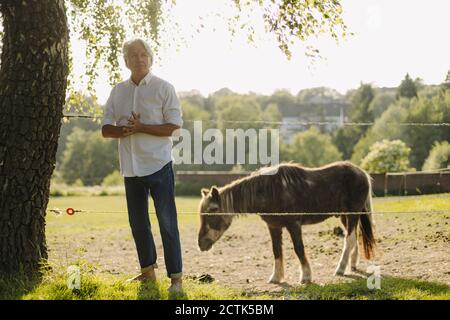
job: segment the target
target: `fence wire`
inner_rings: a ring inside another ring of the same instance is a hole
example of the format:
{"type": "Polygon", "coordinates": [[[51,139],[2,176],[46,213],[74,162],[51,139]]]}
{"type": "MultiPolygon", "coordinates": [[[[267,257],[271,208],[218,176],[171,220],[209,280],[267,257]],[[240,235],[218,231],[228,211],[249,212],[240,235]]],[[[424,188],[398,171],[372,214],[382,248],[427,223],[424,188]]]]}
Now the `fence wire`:
{"type": "MultiPolygon", "coordinates": [[[[280,125],[290,126],[291,125],[297,125],[306,126],[310,125],[325,126],[329,125],[342,126],[373,126],[376,122],[338,122],[316,121],[276,121],[254,120],[253,121],[247,120],[223,120],[211,119],[201,120],[189,119],[185,119],[184,122],[195,122],[197,121],[213,123],[223,123],[246,124],[252,123],[255,124],[280,125]]],[[[450,123],[416,122],[385,122],[385,124],[389,124],[401,126],[421,126],[428,127],[426,126],[439,127],[449,127],[450,123]]],[[[96,119],[100,120],[102,117],[98,117],[86,115],[64,115],[63,118],[75,118],[96,119]]]]}
{"type": "MultiPolygon", "coordinates": [[[[326,125],[349,126],[373,126],[376,122],[354,122],[300,121],[289,121],[285,122],[281,121],[270,121],[258,120],[254,121],[244,120],[218,120],[214,119],[200,120],[185,119],[184,122],[193,122],[197,121],[217,123],[219,122],[223,123],[246,124],[252,123],[256,124],[279,125],[286,125],[284,126],[297,125],[306,126],[311,125],[326,126],[326,125]]],[[[335,216],[352,215],[364,215],[368,212],[286,212],[266,213],[244,212],[240,212],[238,213],[201,213],[201,215],[209,216],[246,215],[273,216],[300,216],[323,215],[335,216]]],[[[430,211],[382,211],[372,212],[371,214],[377,215],[392,214],[450,214],[450,210],[434,210],[430,211]]],[[[449,127],[450,123],[408,122],[384,122],[387,124],[402,126],[430,127],[449,127]]],[[[128,212],[126,211],[106,211],[78,210],[76,208],[72,214],[77,213],[116,214],[123,214],[128,212]]],[[[63,118],[102,119],[98,117],[86,115],[75,115],[64,115],[63,118]]],[[[60,215],[62,213],[62,209],[55,208],[46,211],[60,215]]],[[[178,212],[178,215],[199,215],[199,212],[178,212]]]]}
{"type": "MultiPolygon", "coordinates": [[[[358,215],[366,215],[369,213],[364,211],[358,212],[279,212],[267,213],[245,212],[234,212],[230,213],[228,212],[200,213],[196,211],[182,211],[177,213],[179,215],[193,215],[216,216],[230,216],[245,215],[268,216],[305,216],[320,215],[335,216],[358,215]]],[[[391,214],[450,214],[450,209],[446,210],[435,210],[425,211],[421,210],[413,211],[379,211],[371,212],[370,214],[378,215],[391,214]]],[[[79,213],[110,214],[125,214],[129,212],[125,211],[106,211],[84,210],[82,209],[66,208],[66,214],[69,209],[72,209],[72,214],[79,213]]],[[[47,210],[47,212],[53,213],[58,215],[63,213],[63,210],[56,208],[47,210]]]]}

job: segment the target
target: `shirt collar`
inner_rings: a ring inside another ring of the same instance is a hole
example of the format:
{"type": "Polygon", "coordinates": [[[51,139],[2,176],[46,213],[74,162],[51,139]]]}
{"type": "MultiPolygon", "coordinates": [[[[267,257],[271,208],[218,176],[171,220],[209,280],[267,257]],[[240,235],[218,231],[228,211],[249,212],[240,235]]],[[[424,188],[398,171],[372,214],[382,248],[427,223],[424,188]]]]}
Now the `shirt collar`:
{"type": "MultiPolygon", "coordinates": [[[[153,76],[152,72],[150,70],[145,77],[141,80],[140,84],[147,85],[148,85],[150,81],[153,76]]],[[[130,85],[135,85],[131,78],[131,75],[130,78],[129,77],[128,81],[130,85]]]]}
{"type": "Polygon", "coordinates": [[[144,78],[143,81],[145,84],[149,84],[150,81],[153,76],[153,74],[151,72],[150,70],[144,78]]]}

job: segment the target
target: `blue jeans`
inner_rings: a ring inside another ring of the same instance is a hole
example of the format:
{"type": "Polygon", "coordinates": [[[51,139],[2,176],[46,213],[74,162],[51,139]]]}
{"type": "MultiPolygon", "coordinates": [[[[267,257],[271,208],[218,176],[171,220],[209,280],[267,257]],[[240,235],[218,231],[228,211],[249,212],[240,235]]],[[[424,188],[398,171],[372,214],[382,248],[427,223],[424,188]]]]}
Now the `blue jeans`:
{"type": "Polygon", "coordinates": [[[141,177],[125,177],[124,179],[128,211],[129,217],[129,221],[135,243],[142,272],[146,272],[151,268],[157,268],[157,257],[155,245],[151,229],[148,208],[148,199],[150,194],[154,202],[155,209],[163,244],[164,256],[168,277],[173,278],[180,278],[182,275],[182,260],[180,239],[178,227],[174,190],[174,175],[171,161],[161,169],[153,174],[141,177]]]}

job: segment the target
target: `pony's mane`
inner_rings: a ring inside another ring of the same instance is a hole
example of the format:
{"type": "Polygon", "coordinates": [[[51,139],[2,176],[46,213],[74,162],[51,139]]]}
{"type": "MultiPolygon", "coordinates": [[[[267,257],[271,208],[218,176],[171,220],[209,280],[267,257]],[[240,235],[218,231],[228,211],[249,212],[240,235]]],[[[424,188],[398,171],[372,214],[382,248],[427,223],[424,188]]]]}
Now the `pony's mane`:
{"type": "Polygon", "coordinates": [[[253,172],[248,176],[235,180],[224,186],[219,189],[221,204],[223,212],[232,213],[255,213],[264,203],[264,210],[280,210],[280,201],[284,201],[283,205],[288,205],[293,197],[298,197],[299,192],[295,193],[296,191],[308,189],[311,177],[323,174],[323,169],[339,166],[354,166],[351,162],[345,161],[339,161],[314,168],[305,167],[296,163],[282,163],[276,166],[270,167],[265,167],[253,172]],[[295,194],[288,194],[293,191],[295,194]]]}

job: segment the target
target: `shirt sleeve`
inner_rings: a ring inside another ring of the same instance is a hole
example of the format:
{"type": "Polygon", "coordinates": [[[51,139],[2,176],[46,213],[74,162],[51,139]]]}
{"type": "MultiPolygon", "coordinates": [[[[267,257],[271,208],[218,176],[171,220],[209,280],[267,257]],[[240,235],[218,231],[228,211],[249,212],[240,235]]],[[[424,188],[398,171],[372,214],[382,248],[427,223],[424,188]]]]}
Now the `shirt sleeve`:
{"type": "Polygon", "coordinates": [[[104,114],[102,122],[102,126],[107,125],[116,125],[116,120],[114,114],[113,103],[115,90],[115,86],[111,92],[109,97],[104,107],[104,114]]]}
{"type": "Polygon", "coordinates": [[[169,85],[166,96],[163,106],[163,110],[164,122],[169,123],[182,127],[183,123],[181,106],[174,87],[171,85],[169,85]]]}

